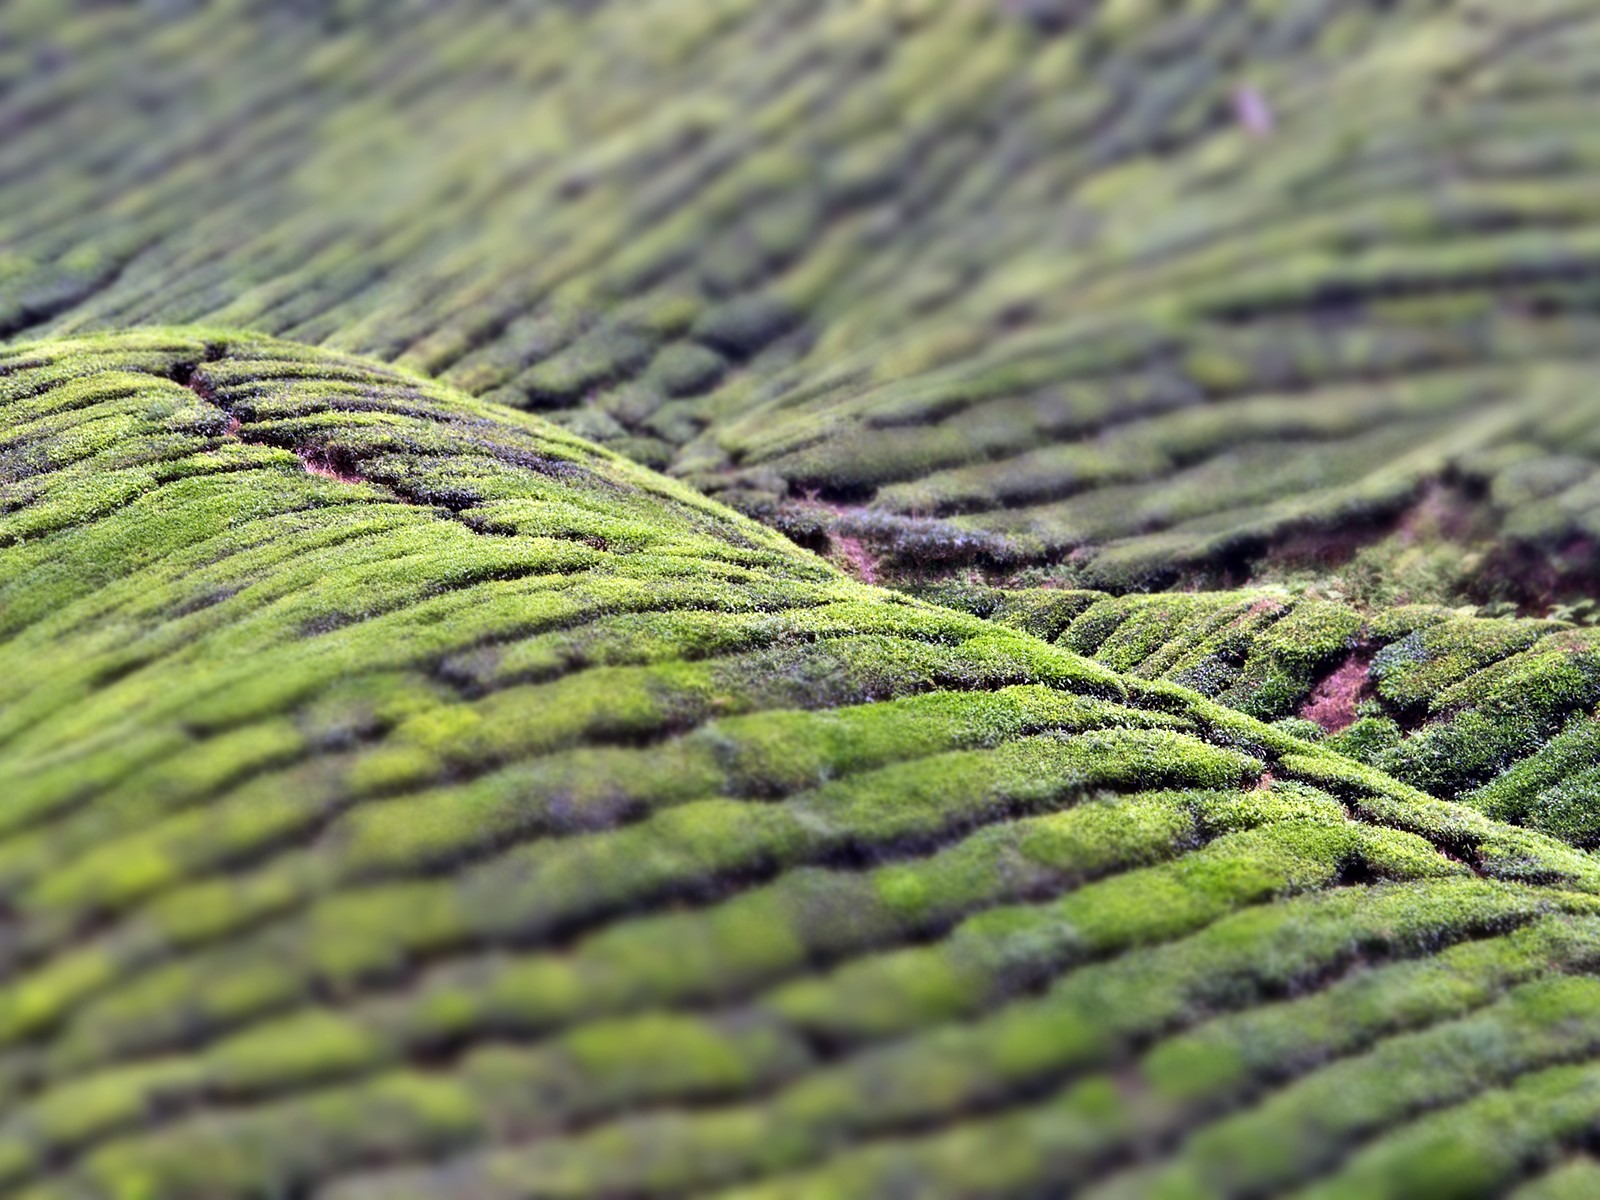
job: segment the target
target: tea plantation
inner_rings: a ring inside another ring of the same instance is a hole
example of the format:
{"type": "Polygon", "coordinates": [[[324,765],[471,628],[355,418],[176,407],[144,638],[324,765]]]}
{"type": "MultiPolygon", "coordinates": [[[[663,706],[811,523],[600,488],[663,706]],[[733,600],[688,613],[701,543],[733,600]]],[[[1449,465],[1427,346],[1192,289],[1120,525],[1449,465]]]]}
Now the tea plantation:
{"type": "Polygon", "coordinates": [[[1566,1197],[1600,1191],[1600,164],[1600,4],[1579,0],[537,0],[508,3],[16,0],[0,11],[0,1195],[59,1200],[639,1197],[1566,1197]]]}

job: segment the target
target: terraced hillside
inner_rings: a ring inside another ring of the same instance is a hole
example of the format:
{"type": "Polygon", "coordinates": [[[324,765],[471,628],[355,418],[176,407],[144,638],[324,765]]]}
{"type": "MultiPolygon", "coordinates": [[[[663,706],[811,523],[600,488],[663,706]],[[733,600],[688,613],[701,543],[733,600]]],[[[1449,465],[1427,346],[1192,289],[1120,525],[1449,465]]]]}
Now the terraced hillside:
{"type": "Polygon", "coordinates": [[[1600,533],[1594,0],[418,0],[16,1],[0,6],[0,1197],[137,1200],[615,1197],[1561,1197],[1600,1186],[1600,533]]]}
{"type": "Polygon", "coordinates": [[[971,568],[1001,580],[1029,567],[1114,590],[1239,577],[1309,532],[1371,539],[1440,485],[1498,550],[1494,582],[1518,601],[1593,584],[1600,416],[1589,384],[1596,252],[1592,65],[1600,13],[1589,0],[1371,0],[646,0],[642,3],[77,5],[19,0],[0,19],[0,330],[11,335],[180,321],[250,328],[396,361],[485,397],[547,411],[574,430],[682,477],[818,546],[838,538],[877,579],[916,579],[971,568]]]}
{"type": "Polygon", "coordinates": [[[1593,602],[1559,610],[1566,619],[1491,618],[1421,603],[1371,609],[1283,589],[1117,596],[1081,590],[946,588],[936,593],[959,606],[1037,635],[1134,677],[1170,680],[1391,773],[1407,783],[1589,847],[1600,840],[1596,799],[1600,765],[1600,642],[1593,602]]]}
{"type": "Polygon", "coordinates": [[[860,584],[734,512],[547,425],[390,367],[247,334],[155,330],[21,346],[0,359],[3,453],[0,880],[6,911],[0,1019],[0,1187],[25,1196],[670,1195],[730,1186],[787,1194],[999,1194],[1090,1183],[1107,1192],[1257,1193],[1309,1182],[1350,1190],[1436,1168],[1442,1142],[1483,1188],[1580,1150],[1596,1093],[1583,1062],[1600,1044],[1600,869],[1588,854],[1414,787],[1166,681],[1122,673],[1018,629],[860,584]],[[1518,1124],[1482,1133],[1511,1104],[1518,1124]]]}

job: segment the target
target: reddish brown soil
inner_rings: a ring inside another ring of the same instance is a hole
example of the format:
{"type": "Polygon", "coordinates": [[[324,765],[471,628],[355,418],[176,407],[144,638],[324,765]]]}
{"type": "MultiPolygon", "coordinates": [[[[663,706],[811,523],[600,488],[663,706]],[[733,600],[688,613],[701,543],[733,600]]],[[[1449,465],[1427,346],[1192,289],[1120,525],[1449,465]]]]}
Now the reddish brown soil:
{"type": "Polygon", "coordinates": [[[1315,722],[1330,734],[1339,732],[1355,722],[1357,706],[1369,688],[1370,680],[1368,672],[1371,657],[1369,653],[1357,652],[1319,683],[1298,712],[1301,717],[1315,722]]]}
{"type": "Polygon", "coordinates": [[[359,484],[364,482],[360,476],[340,471],[324,457],[313,452],[304,450],[296,450],[306,472],[325,478],[348,484],[359,484]]]}
{"type": "Polygon", "coordinates": [[[876,561],[866,549],[859,538],[834,533],[831,537],[834,550],[853,575],[863,582],[873,584],[877,582],[876,561]]]}
{"type": "Polygon", "coordinates": [[[1493,532],[1485,527],[1487,508],[1458,488],[1436,481],[1426,484],[1410,504],[1392,514],[1353,521],[1334,529],[1312,529],[1280,538],[1263,557],[1260,564],[1274,572],[1298,568],[1331,569],[1346,565],[1361,551],[1392,537],[1407,545],[1423,540],[1446,539],[1466,545],[1493,532]]]}

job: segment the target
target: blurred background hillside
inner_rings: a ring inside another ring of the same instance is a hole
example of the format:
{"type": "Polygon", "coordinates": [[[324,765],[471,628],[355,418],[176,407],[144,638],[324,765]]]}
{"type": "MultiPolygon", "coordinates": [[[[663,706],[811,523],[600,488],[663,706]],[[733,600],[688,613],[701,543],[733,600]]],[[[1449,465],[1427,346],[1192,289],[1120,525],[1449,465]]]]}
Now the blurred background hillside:
{"type": "Polygon", "coordinates": [[[216,322],[376,356],[554,420],[735,504],[873,580],[1061,583],[1123,590],[1318,578],[1359,600],[1499,601],[1541,611],[1594,585],[1600,518],[1600,427],[1588,361],[1597,342],[1594,64],[1600,33],[1593,4],[1558,0],[1511,5],[1423,0],[672,0],[452,4],[266,3],[75,5],[17,0],[0,17],[0,324],[9,338],[160,322],[216,322]]]}

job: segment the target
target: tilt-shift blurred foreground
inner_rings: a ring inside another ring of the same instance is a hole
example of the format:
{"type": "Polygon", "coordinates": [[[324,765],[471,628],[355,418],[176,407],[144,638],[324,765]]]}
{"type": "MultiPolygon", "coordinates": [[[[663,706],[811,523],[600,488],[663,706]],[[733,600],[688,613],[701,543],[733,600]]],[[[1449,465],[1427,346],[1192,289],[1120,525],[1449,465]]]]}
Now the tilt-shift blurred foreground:
{"type": "Polygon", "coordinates": [[[1600,0],[9,0],[0,7],[0,1196],[45,1200],[533,1200],[545,1198],[1344,1198],[1600,1197],[1600,0]]]}

